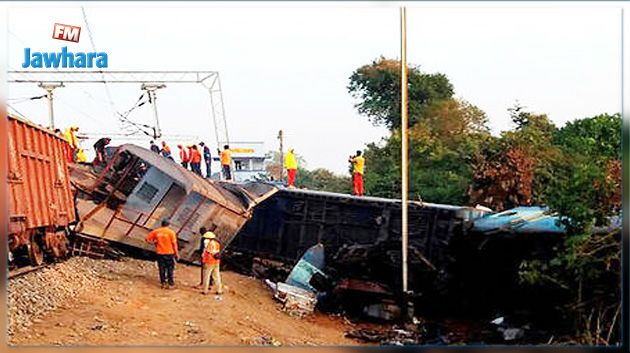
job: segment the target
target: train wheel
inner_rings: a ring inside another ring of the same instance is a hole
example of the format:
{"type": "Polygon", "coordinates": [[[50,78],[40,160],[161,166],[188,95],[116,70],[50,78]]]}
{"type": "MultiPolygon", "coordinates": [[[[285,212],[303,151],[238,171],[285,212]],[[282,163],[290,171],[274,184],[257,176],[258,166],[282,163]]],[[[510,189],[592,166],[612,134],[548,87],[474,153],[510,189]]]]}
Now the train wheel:
{"type": "Polygon", "coordinates": [[[43,247],[40,240],[42,237],[37,234],[31,234],[30,241],[27,246],[29,255],[30,261],[33,266],[41,266],[44,262],[44,254],[43,247]]]}

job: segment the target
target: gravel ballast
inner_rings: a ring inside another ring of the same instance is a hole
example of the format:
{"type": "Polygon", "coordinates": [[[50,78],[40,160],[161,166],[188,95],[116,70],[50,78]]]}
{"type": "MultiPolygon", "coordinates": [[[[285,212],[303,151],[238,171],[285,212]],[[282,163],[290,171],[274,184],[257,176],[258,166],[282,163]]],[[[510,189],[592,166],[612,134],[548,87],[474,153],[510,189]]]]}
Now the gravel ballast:
{"type": "Polygon", "coordinates": [[[135,260],[126,259],[122,261],[106,260],[96,260],[84,257],[73,257],[64,262],[57,263],[37,271],[31,272],[15,278],[9,279],[7,296],[8,300],[8,321],[7,332],[10,338],[14,333],[26,330],[34,323],[41,319],[46,313],[69,304],[79,295],[92,290],[98,289],[102,284],[102,279],[111,279],[124,266],[126,262],[135,260]]]}

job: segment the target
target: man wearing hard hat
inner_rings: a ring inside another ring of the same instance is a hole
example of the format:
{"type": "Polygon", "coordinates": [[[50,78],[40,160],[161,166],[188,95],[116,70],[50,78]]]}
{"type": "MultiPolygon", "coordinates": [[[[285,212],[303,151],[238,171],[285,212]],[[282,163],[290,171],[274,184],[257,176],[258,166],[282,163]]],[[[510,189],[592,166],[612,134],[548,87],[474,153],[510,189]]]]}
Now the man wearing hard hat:
{"type": "Polygon", "coordinates": [[[203,236],[204,249],[202,254],[202,259],[204,275],[203,294],[208,294],[210,284],[210,280],[212,277],[213,286],[216,290],[217,298],[219,300],[223,290],[220,273],[221,244],[212,231],[207,231],[203,236]]]}

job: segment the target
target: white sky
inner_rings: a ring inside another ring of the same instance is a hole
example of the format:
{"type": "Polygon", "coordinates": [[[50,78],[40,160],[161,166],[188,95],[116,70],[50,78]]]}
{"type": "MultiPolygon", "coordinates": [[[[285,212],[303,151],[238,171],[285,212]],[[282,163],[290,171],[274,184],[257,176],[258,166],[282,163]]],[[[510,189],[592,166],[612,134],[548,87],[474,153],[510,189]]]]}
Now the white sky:
{"type": "MultiPolygon", "coordinates": [[[[325,167],[339,173],[347,171],[347,155],[388,134],[385,129],[372,126],[366,117],[359,116],[353,106],[355,102],[347,92],[348,79],[354,70],[380,56],[399,58],[399,4],[381,3],[287,3],[275,4],[227,3],[116,3],[110,4],[84,3],[97,50],[109,53],[109,70],[215,70],[220,72],[231,141],[264,141],[267,149],[277,149],[277,130],[284,129],[286,147],[292,147],[307,160],[309,168],[325,167]]],[[[456,95],[478,106],[488,114],[493,132],[511,128],[507,110],[516,100],[535,112],[548,113],[556,124],[601,113],[615,113],[620,111],[621,38],[619,5],[562,4],[551,7],[543,3],[529,5],[510,3],[463,4],[447,3],[412,3],[408,5],[408,61],[428,72],[440,72],[447,75],[455,87],[456,95]]],[[[51,4],[15,4],[8,11],[8,63],[12,69],[21,69],[24,46],[36,51],[58,51],[66,44],[71,51],[93,51],[78,2],[63,6],[51,4]],[[68,43],[50,39],[54,22],[82,26],[80,44],[68,43]]],[[[192,135],[215,144],[209,109],[209,99],[200,86],[170,86],[158,92],[158,104],[163,132],[169,134],[192,135]]],[[[58,128],[77,123],[83,131],[100,133],[115,132],[120,128],[112,113],[102,84],[63,87],[55,91],[55,114],[58,128]]],[[[33,85],[13,85],[9,86],[9,103],[32,120],[44,124],[48,121],[46,100],[12,104],[11,98],[41,95],[44,91],[33,85]]],[[[139,85],[109,85],[118,111],[126,111],[141,94],[139,85]]],[[[131,119],[148,123],[152,122],[152,112],[148,104],[130,115],[131,119]]]]}

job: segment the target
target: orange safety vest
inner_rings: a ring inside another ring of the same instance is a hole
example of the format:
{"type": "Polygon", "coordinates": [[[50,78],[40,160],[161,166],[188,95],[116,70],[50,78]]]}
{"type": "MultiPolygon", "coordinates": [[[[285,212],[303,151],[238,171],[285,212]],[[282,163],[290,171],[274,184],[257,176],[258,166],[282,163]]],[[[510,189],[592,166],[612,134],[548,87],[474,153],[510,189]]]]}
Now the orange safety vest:
{"type": "Polygon", "coordinates": [[[220,259],[217,259],[213,256],[221,251],[221,243],[216,239],[209,239],[208,238],[209,242],[205,249],[203,253],[202,262],[209,265],[220,265],[220,259]]]}
{"type": "Polygon", "coordinates": [[[181,148],[183,149],[180,149],[180,160],[183,162],[187,162],[189,161],[189,157],[187,152],[186,152],[185,148],[181,148]]]}
{"type": "Polygon", "coordinates": [[[201,154],[198,150],[192,149],[190,159],[191,159],[191,163],[201,163],[201,154]]]}
{"type": "Polygon", "coordinates": [[[220,160],[222,165],[231,165],[231,154],[230,150],[222,150],[220,156],[220,160]]]}

